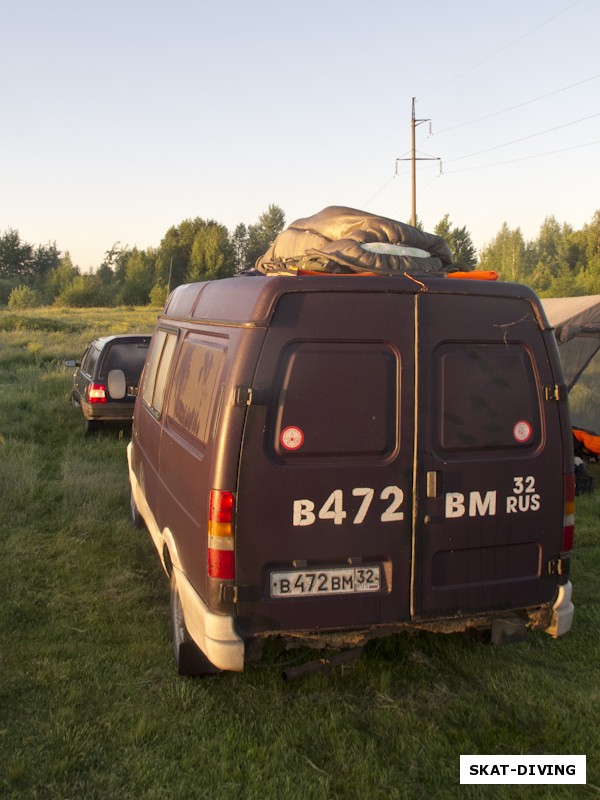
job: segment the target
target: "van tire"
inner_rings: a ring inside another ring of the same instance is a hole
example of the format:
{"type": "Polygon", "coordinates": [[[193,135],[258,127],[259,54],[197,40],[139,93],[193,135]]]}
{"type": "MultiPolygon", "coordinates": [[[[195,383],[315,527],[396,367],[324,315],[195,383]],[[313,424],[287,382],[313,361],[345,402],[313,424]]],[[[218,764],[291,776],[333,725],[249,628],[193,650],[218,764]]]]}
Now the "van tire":
{"type": "Polygon", "coordinates": [[[175,578],[175,570],[172,569],[170,579],[170,604],[173,650],[179,676],[202,676],[221,673],[220,669],[213,665],[197,646],[190,637],[185,624],[181,602],[175,578]]]}
{"type": "Polygon", "coordinates": [[[137,529],[143,529],[145,526],[145,522],[138,509],[134,498],[132,489],[130,484],[130,522],[132,526],[137,529]]]}

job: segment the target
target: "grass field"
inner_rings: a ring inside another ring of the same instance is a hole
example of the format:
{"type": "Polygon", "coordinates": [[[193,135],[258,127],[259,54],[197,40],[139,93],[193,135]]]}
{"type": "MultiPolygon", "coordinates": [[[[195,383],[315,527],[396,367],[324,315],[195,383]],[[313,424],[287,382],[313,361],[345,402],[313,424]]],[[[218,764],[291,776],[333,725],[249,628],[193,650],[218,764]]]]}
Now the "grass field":
{"type": "Polygon", "coordinates": [[[283,664],[309,655],[270,649],[262,663],[242,673],[197,680],[177,677],[172,657],[168,611],[168,584],[148,535],[129,527],[125,450],[129,431],[116,428],[86,438],[81,415],[68,404],[71,371],[62,365],[65,358],[79,357],[88,340],[99,333],[152,330],[157,311],[135,309],[0,311],[0,780],[0,797],[48,800],[242,798],[370,798],[577,798],[600,797],[600,490],[579,499],[572,581],[577,614],[572,632],[558,640],[532,633],[524,644],[498,648],[466,636],[404,635],[370,645],[361,659],[326,676],[318,674],[287,684],[280,679],[283,664]],[[459,754],[587,754],[588,786],[459,786],[459,754]]]}

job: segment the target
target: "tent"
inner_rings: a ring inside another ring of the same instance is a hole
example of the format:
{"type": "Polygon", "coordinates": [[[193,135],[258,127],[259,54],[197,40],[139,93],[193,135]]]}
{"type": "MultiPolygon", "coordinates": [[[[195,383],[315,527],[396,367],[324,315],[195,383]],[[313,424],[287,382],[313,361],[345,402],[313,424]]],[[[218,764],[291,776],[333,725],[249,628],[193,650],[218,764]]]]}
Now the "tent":
{"type": "Polygon", "coordinates": [[[541,299],[547,317],[554,330],[569,396],[571,415],[573,426],[600,433],[600,294],[591,296],[541,299]]]}

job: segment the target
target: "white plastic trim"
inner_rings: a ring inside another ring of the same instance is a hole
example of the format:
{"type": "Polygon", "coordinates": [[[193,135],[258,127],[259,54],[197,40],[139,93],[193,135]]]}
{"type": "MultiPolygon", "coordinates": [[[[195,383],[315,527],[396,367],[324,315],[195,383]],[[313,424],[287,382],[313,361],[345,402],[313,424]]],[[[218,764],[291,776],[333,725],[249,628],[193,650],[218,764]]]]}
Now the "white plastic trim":
{"type": "Polygon", "coordinates": [[[557,598],[553,606],[551,622],[545,632],[555,637],[561,636],[571,630],[574,613],[574,606],[571,601],[572,591],[572,584],[568,582],[559,587],[557,598]]]}

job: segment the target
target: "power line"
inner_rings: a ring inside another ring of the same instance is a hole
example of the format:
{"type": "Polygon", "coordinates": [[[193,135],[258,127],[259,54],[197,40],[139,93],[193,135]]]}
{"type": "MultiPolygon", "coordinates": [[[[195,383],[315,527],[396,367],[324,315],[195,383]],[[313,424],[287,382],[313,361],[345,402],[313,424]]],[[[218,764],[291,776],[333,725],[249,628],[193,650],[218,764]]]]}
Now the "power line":
{"type": "Polygon", "coordinates": [[[531,135],[514,140],[479,151],[465,155],[452,159],[445,160],[445,163],[454,163],[454,162],[479,155],[508,146],[535,138],[542,135],[571,126],[598,116],[600,116],[600,112],[579,119],[531,135]]]}
{"type": "Polygon", "coordinates": [[[470,171],[519,162],[543,157],[592,146],[600,144],[600,140],[581,144],[542,153],[492,163],[488,164],[470,167],[465,167],[442,173],[444,174],[456,174],[461,172],[470,171]]]}
{"type": "Polygon", "coordinates": [[[372,201],[397,177],[398,176],[394,174],[391,178],[384,183],[366,202],[364,205],[367,208],[372,201]]]}
{"type": "MultiPolygon", "coordinates": [[[[422,96],[426,97],[462,77],[475,69],[479,66],[508,49],[520,41],[555,19],[578,4],[582,0],[576,0],[571,4],[520,36],[516,39],[496,51],[453,78],[422,96]]],[[[579,82],[531,100],[477,119],[448,128],[443,129],[440,133],[450,131],[512,110],[560,92],[565,91],[576,86],[599,77],[600,75],[595,75],[579,82]]],[[[378,145],[369,152],[348,180],[353,181],[374,155],[400,126],[403,123],[399,120],[380,141],[378,145]]],[[[383,190],[389,181],[375,194],[383,190]]]]}
{"type": "MultiPolygon", "coordinates": [[[[504,51],[547,24],[582,1],[576,0],[574,2],[511,42],[440,86],[424,95],[426,97],[453,82],[504,51]]],[[[558,90],[515,106],[459,125],[444,129],[438,133],[450,131],[512,110],[560,92],[565,91],[576,86],[599,77],[599,74],[558,90]]],[[[400,126],[403,123],[399,120],[366,156],[350,177],[348,181],[352,182],[376,153],[380,150],[383,145],[400,126]]]]}
{"type": "Polygon", "coordinates": [[[445,82],[421,97],[420,99],[427,97],[444,88],[463,77],[485,63],[494,58],[552,21],[582,1],[576,0],[568,6],[512,41],[498,50],[492,53],[459,74],[445,82]]]}
{"type": "Polygon", "coordinates": [[[600,73],[570,85],[520,103],[515,105],[489,114],[466,122],[437,131],[436,135],[448,132],[498,116],[534,103],[568,90],[600,77],[600,73]]]}
{"type": "MultiPolygon", "coordinates": [[[[468,171],[472,171],[521,162],[563,153],[574,150],[595,146],[600,144],[600,140],[590,142],[581,144],[542,153],[496,162],[470,167],[465,167],[442,172],[433,179],[418,191],[418,196],[424,192],[444,175],[452,175],[468,171]]],[[[400,173],[391,176],[365,203],[363,207],[367,208],[372,201],[384,191],[387,187],[400,173]]],[[[406,201],[403,205],[407,205],[406,201]]]]}
{"type": "MultiPolygon", "coordinates": [[[[398,177],[400,173],[395,174],[382,185],[361,207],[368,208],[371,203],[381,194],[394,179],[398,177]]],[[[422,194],[442,176],[437,174],[436,177],[422,187],[418,189],[417,193],[418,197],[422,194]]],[[[408,206],[408,202],[406,200],[400,204],[403,207],[408,206]]]]}

